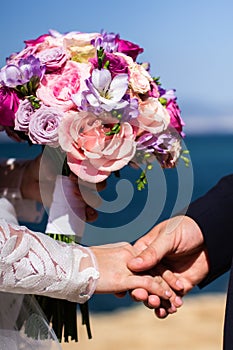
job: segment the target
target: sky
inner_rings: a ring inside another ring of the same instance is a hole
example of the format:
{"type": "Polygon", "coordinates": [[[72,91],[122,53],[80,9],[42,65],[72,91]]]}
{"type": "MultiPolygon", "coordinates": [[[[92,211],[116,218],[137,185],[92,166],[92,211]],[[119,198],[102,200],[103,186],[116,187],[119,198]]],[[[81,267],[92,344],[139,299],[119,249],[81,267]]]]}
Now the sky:
{"type": "Polygon", "coordinates": [[[109,32],[119,33],[122,38],[138,44],[145,50],[138,58],[138,62],[148,61],[151,65],[151,75],[160,77],[160,81],[165,89],[175,88],[187,132],[209,132],[214,131],[233,132],[233,23],[232,19],[233,7],[233,0],[197,0],[193,1],[181,0],[169,0],[165,1],[151,0],[144,1],[138,0],[130,1],[122,0],[106,2],[102,1],[56,0],[25,1],[12,0],[1,3],[0,24],[0,65],[4,66],[6,57],[24,47],[24,40],[35,38],[51,29],[55,29],[63,33],[68,31],[99,32],[103,29],[109,32]]]}

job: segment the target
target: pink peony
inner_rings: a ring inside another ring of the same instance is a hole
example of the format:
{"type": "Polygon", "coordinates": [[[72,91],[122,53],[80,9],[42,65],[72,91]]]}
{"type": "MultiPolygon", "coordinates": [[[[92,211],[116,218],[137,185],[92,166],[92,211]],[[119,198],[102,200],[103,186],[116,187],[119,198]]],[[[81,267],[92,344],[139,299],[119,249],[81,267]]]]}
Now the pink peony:
{"type": "Polygon", "coordinates": [[[37,90],[37,96],[45,105],[49,106],[58,107],[64,111],[68,111],[76,106],[72,100],[72,95],[82,91],[86,89],[85,79],[87,79],[90,75],[90,64],[82,64],[72,61],[68,61],[61,72],[58,74],[49,74],[45,75],[39,86],[37,90]]]}
{"type": "MultiPolygon", "coordinates": [[[[102,181],[108,177],[112,171],[118,170],[127,165],[134,155],[136,150],[135,133],[132,126],[128,123],[122,123],[119,133],[110,136],[106,135],[114,124],[106,124],[104,125],[99,117],[97,118],[93,113],[81,111],[83,112],[68,112],[66,116],[62,121],[61,126],[59,129],[59,142],[61,146],[67,153],[68,164],[72,172],[73,172],[83,180],[94,183],[102,181]]],[[[112,116],[110,121],[113,122],[112,116]]]]}
{"type": "Polygon", "coordinates": [[[19,103],[19,99],[15,91],[8,88],[4,86],[0,88],[0,125],[5,126],[14,126],[15,120],[15,114],[18,108],[19,103]]]}

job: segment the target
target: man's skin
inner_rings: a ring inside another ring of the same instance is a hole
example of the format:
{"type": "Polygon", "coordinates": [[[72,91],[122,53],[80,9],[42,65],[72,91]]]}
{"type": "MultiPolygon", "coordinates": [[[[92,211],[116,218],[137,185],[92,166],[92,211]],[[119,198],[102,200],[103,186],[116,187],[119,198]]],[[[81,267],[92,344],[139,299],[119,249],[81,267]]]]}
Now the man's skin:
{"type": "MultiPolygon", "coordinates": [[[[159,262],[160,264],[161,276],[170,286],[175,276],[179,282],[176,282],[183,288],[177,293],[182,296],[189,292],[195,286],[205,278],[209,270],[208,256],[201,230],[194,220],[187,216],[178,216],[160,223],[156,226],[147,234],[138,240],[134,246],[139,252],[137,257],[128,262],[128,267],[134,272],[142,272],[150,269],[154,269],[159,262]]],[[[158,296],[154,295],[149,295],[144,289],[136,289],[131,292],[132,297],[139,301],[143,301],[149,307],[155,309],[156,315],[160,318],[166,317],[170,312],[166,304],[159,304],[158,296]]]]}

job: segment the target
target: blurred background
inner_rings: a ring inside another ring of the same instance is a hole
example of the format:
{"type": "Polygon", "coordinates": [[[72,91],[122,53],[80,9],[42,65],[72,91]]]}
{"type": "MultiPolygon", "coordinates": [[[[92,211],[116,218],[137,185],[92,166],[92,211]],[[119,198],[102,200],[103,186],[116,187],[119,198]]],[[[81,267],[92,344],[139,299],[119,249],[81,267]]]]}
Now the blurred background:
{"type": "MultiPolygon", "coordinates": [[[[233,90],[232,86],[233,76],[233,24],[232,20],[233,4],[232,0],[198,0],[191,2],[184,0],[168,0],[164,2],[153,0],[128,2],[124,0],[109,2],[66,0],[40,0],[40,2],[32,2],[28,0],[21,2],[14,0],[10,2],[5,1],[1,4],[0,23],[1,42],[0,49],[0,65],[4,66],[6,57],[24,47],[24,40],[35,38],[53,28],[62,33],[70,31],[97,32],[103,30],[120,34],[121,38],[134,42],[144,48],[144,52],[138,58],[138,62],[150,62],[152,76],[159,76],[163,87],[168,89],[175,88],[185,125],[185,147],[190,151],[191,167],[187,170],[181,170],[193,178],[191,200],[203,194],[223,176],[232,172],[233,164],[233,90]]],[[[100,227],[105,234],[101,240],[112,241],[119,240],[122,236],[106,236],[106,230],[122,220],[124,226],[124,215],[128,216],[132,213],[137,213],[139,203],[143,202],[145,194],[135,194],[129,207],[116,214],[100,212],[98,221],[86,230],[84,244],[95,244],[99,242],[94,233],[100,227]]],[[[171,215],[176,198],[174,181],[177,181],[177,171],[165,171],[167,195],[165,205],[159,216],[152,220],[149,226],[171,215]]],[[[31,157],[38,152],[38,148],[34,147],[28,150],[26,145],[15,145],[0,132],[0,157],[31,157]]],[[[93,311],[108,311],[132,304],[128,298],[118,300],[111,296],[94,296],[90,304],[93,311]]],[[[202,290],[196,289],[191,293],[226,292],[228,273],[202,290]]],[[[115,179],[110,179],[110,184],[102,195],[104,200],[110,203],[115,197],[109,189],[112,181],[115,185],[115,179]]],[[[139,235],[145,233],[141,230],[133,236],[131,232],[125,239],[131,241],[139,235]]],[[[130,178],[132,170],[126,169],[124,176],[130,178]]],[[[185,181],[179,185],[186,186],[185,181]]]]}

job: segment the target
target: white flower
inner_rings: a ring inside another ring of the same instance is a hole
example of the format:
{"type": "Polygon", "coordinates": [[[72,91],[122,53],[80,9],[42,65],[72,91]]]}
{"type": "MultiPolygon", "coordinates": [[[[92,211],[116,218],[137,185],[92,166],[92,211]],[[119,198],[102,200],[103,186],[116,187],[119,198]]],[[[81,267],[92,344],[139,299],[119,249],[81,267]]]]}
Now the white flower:
{"type": "Polygon", "coordinates": [[[128,88],[128,74],[119,74],[112,79],[110,71],[106,69],[94,69],[91,78],[87,82],[87,86],[89,90],[88,92],[84,93],[86,98],[90,105],[97,108],[100,107],[107,111],[110,111],[114,109],[118,109],[126,107],[129,101],[123,100],[123,96],[124,96],[128,88]]]}

